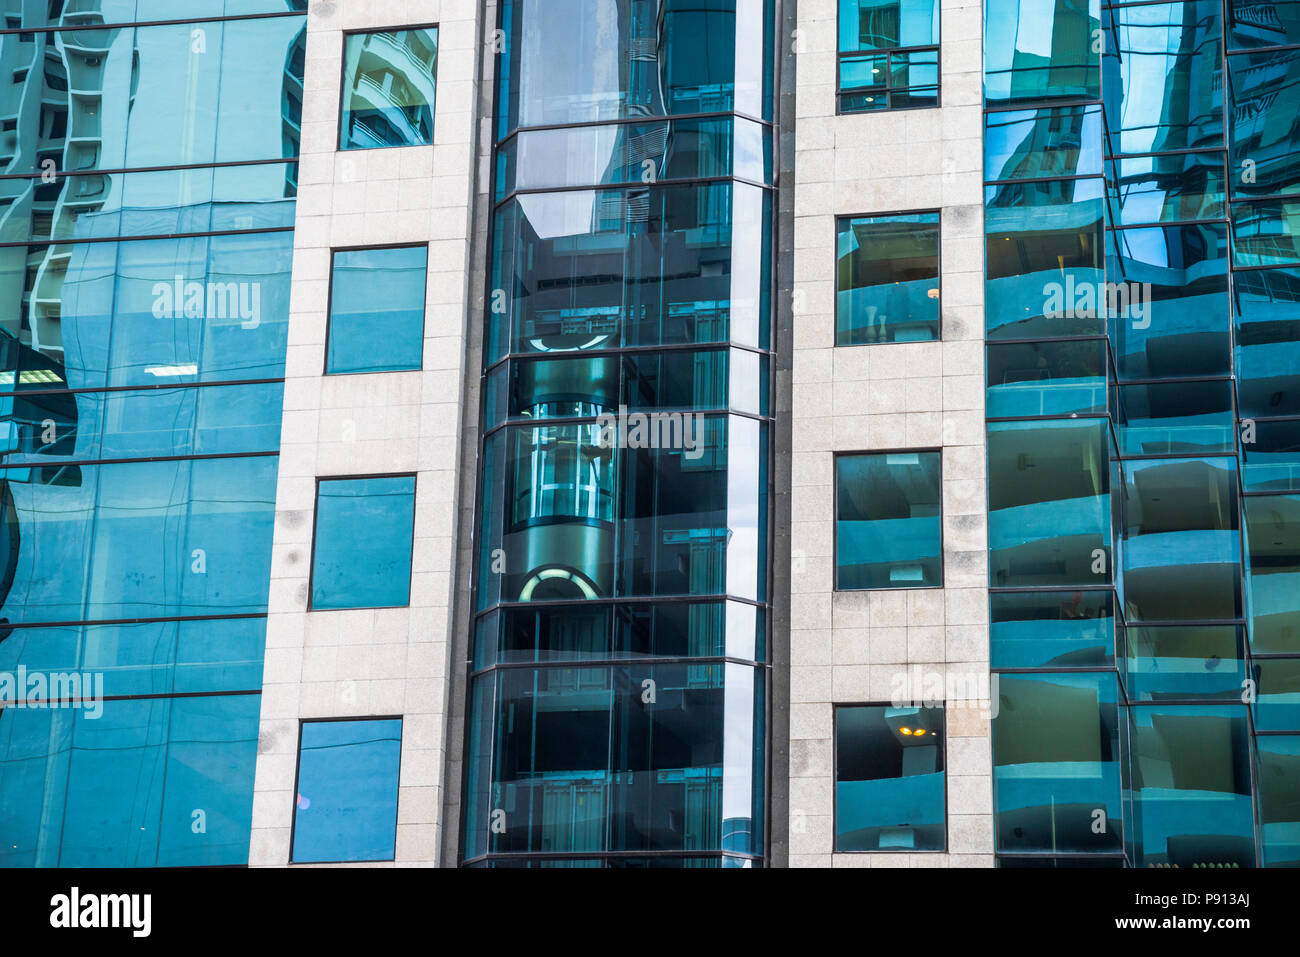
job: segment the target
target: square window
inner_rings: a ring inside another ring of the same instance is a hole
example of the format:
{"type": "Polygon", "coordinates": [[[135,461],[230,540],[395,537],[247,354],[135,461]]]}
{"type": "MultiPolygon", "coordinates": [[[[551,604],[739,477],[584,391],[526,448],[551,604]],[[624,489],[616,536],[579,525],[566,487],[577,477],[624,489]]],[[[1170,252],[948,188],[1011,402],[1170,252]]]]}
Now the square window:
{"type": "Polygon", "coordinates": [[[886,705],[856,705],[835,707],[835,852],[885,851],[890,852],[946,850],[945,731],[943,707],[894,707],[886,705]]]}
{"type": "Polygon", "coordinates": [[[427,246],[415,246],[334,251],[332,260],[326,374],[402,371],[421,369],[422,361],[426,288],[427,246]]]}
{"type": "Polygon", "coordinates": [[[399,146],[432,145],[436,76],[438,29],[434,28],[402,29],[345,35],[340,130],[340,150],[399,146]]]}
{"type": "Polygon", "coordinates": [[[938,106],[939,0],[895,0],[886,4],[876,0],[839,0],[839,39],[838,112],[845,113],[938,106]]]}
{"type": "Polygon", "coordinates": [[[409,601],[415,502],[415,476],[402,476],[320,480],[318,484],[311,592],[312,610],[390,607],[407,606],[409,601]]]}
{"type": "Polygon", "coordinates": [[[379,861],[393,860],[395,852],[402,721],[399,717],[378,719],[305,721],[301,728],[291,859],[293,863],[379,861]]]}
{"type": "Polygon", "coordinates": [[[836,345],[854,345],[936,340],[940,338],[940,286],[939,275],[940,229],[937,211],[884,216],[842,218],[837,221],[836,345]]]}
{"type": "Polygon", "coordinates": [[[941,452],[928,451],[841,455],[836,457],[836,527],[835,532],[836,590],[938,587],[942,585],[941,452]]]}

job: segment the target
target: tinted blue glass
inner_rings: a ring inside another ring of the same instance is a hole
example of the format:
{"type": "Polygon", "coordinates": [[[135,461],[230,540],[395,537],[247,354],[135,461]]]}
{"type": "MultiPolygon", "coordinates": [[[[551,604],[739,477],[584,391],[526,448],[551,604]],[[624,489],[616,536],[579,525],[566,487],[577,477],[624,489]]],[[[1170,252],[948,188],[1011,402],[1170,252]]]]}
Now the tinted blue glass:
{"type": "MultiPolygon", "coordinates": [[[[305,10],[305,0],[203,0],[187,0],[182,13],[173,0],[97,0],[93,5],[97,22],[112,24],[194,18],[280,13],[290,10],[305,10]]],[[[60,3],[21,6],[15,9],[21,12],[15,23],[5,22],[8,28],[75,25],[82,22],[89,10],[85,4],[60,3]]]]}
{"type": "Polygon", "coordinates": [[[344,35],[343,94],[340,127],[340,149],[432,145],[438,46],[438,28],[408,29],[344,35]]]}
{"type": "Polygon", "coordinates": [[[939,0],[892,0],[886,3],[879,0],[839,0],[839,52],[851,52],[906,47],[936,45],[939,41],[939,0]]]}
{"type": "MultiPolygon", "coordinates": [[[[1238,399],[1241,416],[1246,417],[1300,414],[1300,269],[1280,268],[1254,271],[1237,270],[1234,274],[1233,291],[1236,325],[1236,366],[1238,399]]],[[[1243,445],[1251,469],[1256,465],[1250,459],[1266,453],[1263,440],[1243,445]]],[[[1259,429],[1269,433],[1285,423],[1259,424],[1259,429]]]]}
{"type": "Polygon", "coordinates": [[[837,268],[836,345],[846,345],[939,339],[940,335],[939,218],[937,212],[891,216],[837,220],[837,268]]]}
{"type": "Polygon", "coordinates": [[[1286,194],[1300,190],[1300,51],[1294,50],[1237,54],[1227,58],[1232,104],[1231,150],[1229,167],[1233,196],[1286,194]]]}
{"type": "Polygon", "coordinates": [[[496,197],[500,201],[513,191],[564,186],[589,186],[734,176],[769,185],[773,179],[772,137],[761,124],[739,117],[684,119],[642,124],[618,124],[521,131],[497,149],[496,197]]]}
{"type": "Polygon", "coordinates": [[[1103,261],[1103,181],[1099,178],[1009,183],[986,187],[986,321],[988,338],[1043,338],[1066,335],[1094,335],[1104,332],[1103,311],[1097,291],[1104,288],[1103,261]]]}
{"type": "Polygon", "coordinates": [[[1225,214],[1224,197],[1224,152],[1210,153],[1177,153],[1152,156],[1125,157],[1107,163],[1107,183],[1111,220],[1118,225],[1135,225],[1167,221],[1185,221],[1222,218],[1225,214]]]}
{"type": "Polygon", "coordinates": [[[1098,96],[1100,89],[1100,0],[990,0],[985,5],[985,97],[988,105],[1053,98],[1086,98],[1098,96]]]}
{"type": "Polygon", "coordinates": [[[997,592],[990,595],[991,623],[991,663],[994,668],[1047,668],[1102,667],[1114,664],[1116,648],[1115,597],[1111,590],[1076,590],[1072,591],[997,592]]]}
{"type": "Polygon", "coordinates": [[[744,664],[712,663],[611,667],[508,669],[480,680],[472,710],[470,738],[481,750],[470,759],[465,856],[491,852],[642,850],[724,850],[750,854],[762,846],[763,756],[761,715],[764,709],[762,673],[744,664]],[[651,680],[656,701],[648,707],[640,695],[623,692],[651,680]],[[490,826],[492,808],[509,807],[500,832],[490,826]],[[499,683],[496,694],[483,681],[499,683]]]}
{"type": "Polygon", "coordinates": [[[1120,386],[1116,423],[1121,452],[1128,455],[1189,454],[1233,451],[1235,446],[1235,421],[1231,380],[1224,379],[1189,383],[1152,383],[1120,386]]]}
{"type": "Polygon", "coordinates": [[[427,246],[338,251],[333,254],[328,344],[326,374],[412,370],[420,368],[423,355],[427,246]]]}
{"type": "Polygon", "coordinates": [[[312,581],[312,608],[324,609],[406,606],[409,600],[415,500],[415,476],[320,480],[318,488],[312,581]]]}
{"type": "Polygon", "coordinates": [[[864,455],[843,455],[836,457],[836,589],[937,587],[943,583],[940,460],[939,452],[902,452],[864,455]]]}
{"type": "Polygon", "coordinates": [[[1121,663],[1120,677],[1127,696],[1132,701],[1241,701],[1247,675],[1245,660],[1245,632],[1241,626],[1167,626],[1155,627],[1130,625],[1125,631],[1126,657],[1121,663]]]}
{"type": "Polygon", "coordinates": [[[985,180],[1102,175],[1101,107],[1095,105],[993,112],[985,115],[985,180]]]}
{"type": "Polygon", "coordinates": [[[891,707],[872,705],[835,708],[835,851],[940,851],[946,849],[945,755],[946,741],[943,708],[891,707]]]}
{"type": "Polygon", "coordinates": [[[1255,423],[1255,441],[1240,445],[1243,458],[1242,479],[1244,491],[1300,491],[1300,421],[1290,419],[1277,421],[1260,421],[1255,423]]]}
{"type": "Polygon", "coordinates": [[[626,117],[733,111],[764,119],[771,117],[772,7],[769,0],[604,0],[504,0],[501,17],[507,44],[499,63],[498,84],[504,99],[498,114],[498,139],[520,126],[561,125],[626,117]],[[567,51],[564,57],[554,56],[557,49],[567,51]]]}
{"type": "Polygon", "coordinates": [[[996,849],[1005,852],[1114,852],[1122,849],[1120,753],[1116,679],[1114,673],[1091,674],[998,675],[1000,705],[992,723],[996,830],[996,849]]]}
{"type": "Polygon", "coordinates": [[[293,241],[292,232],[282,232],[12,249],[14,255],[0,264],[0,275],[8,276],[9,306],[0,322],[0,353],[6,368],[0,372],[0,391],[65,388],[83,389],[273,378],[283,376],[293,241]],[[66,270],[28,269],[25,263],[66,257],[66,270]],[[22,301],[50,299],[28,313],[22,301]],[[38,290],[34,283],[40,274],[47,277],[38,290]]]}
{"type": "Polygon", "coordinates": [[[1221,0],[1182,0],[1178,2],[1146,4],[1108,8],[1105,14],[1106,38],[1103,91],[1106,108],[1110,150],[1116,153],[1139,153],[1223,145],[1223,97],[1221,73],[1221,0]]]}
{"type": "Polygon", "coordinates": [[[1263,865],[1269,867],[1300,867],[1300,735],[1294,736],[1272,736],[1257,738],[1258,760],[1258,802],[1263,865]]]}
{"type": "Polygon", "coordinates": [[[1231,333],[1227,319],[1229,306],[1227,274],[1228,234],[1224,224],[1206,224],[1116,230],[1107,234],[1107,280],[1128,291],[1129,303],[1125,310],[1113,310],[1110,328],[1119,379],[1228,375],[1231,368],[1231,333]]]}
{"type": "Polygon", "coordinates": [[[1228,44],[1230,48],[1242,48],[1280,46],[1300,44],[1300,2],[1296,0],[1229,0],[1227,7],[1229,27],[1228,44]]]}
{"type": "Polygon", "coordinates": [[[537,353],[651,344],[728,342],[766,349],[769,332],[771,231],[770,194],[757,186],[726,182],[693,186],[652,185],[640,190],[573,191],[519,195],[498,209],[493,229],[492,288],[506,290],[505,312],[489,318],[487,351],[492,360],[512,351],[537,353]]]}
{"type": "Polygon", "coordinates": [[[399,718],[374,720],[310,721],[302,723],[291,859],[295,863],[392,860],[395,852],[402,722],[399,718]]]}
{"type": "Polygon", "coordinates": [[[1152,705],[1128,708],[1130,727],[1132,828],[1126,841],[1132,866],[1251,867],[1256,861],[1248,729],[1245,706],[1190,706],[1166,707],[1152,705]]]}
{"type": "Polygon", "coordinates": [[[1235,203],[1232,208],[1235,266],[1262,266],[1290,264],[1300,262],[1300,240],[1295,223],[1300,214],[1300,202],[1271,201],[1251,203],[1235,203]]]}
{"type": "Polygon", "coordinates": [[[103,695],[111,697],[133,695],[255,690],[260,687],[265,633],[265,618],[254,618],[61,626],[13,629],[0,646],[0,673],[14,674],[20,665],[29,675],[84,674],[101,675],[99,688],[103,695]]]}
{"type": "Polygon", "coordinates": [[[1006,587],[1029,586],[1103,585],[1111,582],[1111,512],[1109,446],[1105,420],[1069,419],[989,424],[988,428],[990,585],[1006,587]]]}
{"type": "Polygon", "coordinates": [[[191,455],[278,451],[283,383],[267,383],[200,388],[192,387],[154,390],[75,393],[24,393],[0,397],[0,429],[8,428],[7,441],[0,441],[0,461],[7,465],[191,455]]]}
{"type": "Polygon", "coordinates": [[[1242,580],[1235,457],[1197,459],[1161,459],[1126,462],[1126,526],[1123,547],[1126,613],[1130,626],[1136,621],[1229,621],[1242,617],[1242,580]]]}
{"type": "Polygon", "coordinates": [[[1255,726],[1257,730],[1272,731],[1300,731],[1300,657],[1290,658],[1255,658],[1253,664],[1257,681],[1257,694],[1254,711],[1255,726]]]}
{"type": "Polygon", "coordinates": [[[147,462],[97,466],[59,465],[4,470],[0,475],[6,505],[4,583],[3,617],[13,623],[265,612],[275,494],[276,456],[147,462]]]}
{"type": "Polygon", "coordinates": [[[1255,654],[1300,654],[1300,495],[1270,495],[1243,499],[1247,538],[1249,577],[1248,581],[1251,648],[1255,654]]]}
{"type": "Polygon", "coordinates": [[[0,860],[8,866],[117,867],[247,864],[260,700],[259,694],[175,699],[162,698],[99,702],[100,713],[92,709],[4,709],[0,714],[0,826],[7,837],[0,847],[0,860]]]}
{"type": "Polygon", "coordinates": [[[1105,414],[1107,410],[1107,358],[1104,339],[991,344],[986,349],[987,396],[986,413],[989,417],[1060,416],[1074,414],[1105,414]]]}

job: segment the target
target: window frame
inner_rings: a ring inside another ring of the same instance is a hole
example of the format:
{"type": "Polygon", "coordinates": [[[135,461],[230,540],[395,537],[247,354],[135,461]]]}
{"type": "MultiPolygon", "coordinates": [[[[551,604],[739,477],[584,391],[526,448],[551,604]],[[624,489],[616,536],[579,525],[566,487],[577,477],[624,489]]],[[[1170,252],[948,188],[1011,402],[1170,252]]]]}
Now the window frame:
{"type": "Polygon", "coordinates": [[[346,245],[329,248],[329,264],[327,292],[325,337],[322,361],[322,376],[386,375],[424,371],[423,360],[423,344],[427,336],[429,281],[429,241],[412,243],[400,242],[366,245],[346,245]],[[410,249],[423,248],[425,252],[424,265],[424,295],[421,305],[421,352],[419,364],[413,368],[389,370],[362,370],[335,372],[329,371],[335,271],[335,260],[338,253],[379,251],[397,249],[410,249]]]}
{"type": "Polygon", "coordinates": [[[311,545],[310,551],[305,612],[310,613],[321,613],[363,610],[379,610],[411,607],[412,581],[414,573],[415,543],[418,511],[419,475],[414,471],[403,472],[326,475],[314,476],[315,487],[313,507],[311,545]],[[367,605],[344,608],[316,608],[313,603],[316,553],[317,553],[320,492],[322,482],[355,480],[409,478],[413,479],[412,502],[412,527],[410,549],[411,572],[407,582],[407,599],[404,604],[375,606],[367,605]]]}
{"type": "Polygon", "coordinates": [[[299,717],[295,762],[294,786],[291,798],[291,817],[290,838],[287,862],[289,866],[317,866],[396,862],[397,830],[400,823],[401,797],[401,774],[405,740],[405,723],[403,714],[384,714],[380,715],[350,715],[309,718],[299,717]],[[300,791],[303,730],[305,725],[312,723],[384,721],[395,720],[399,722],[398,759],[394,824],[394,848],[392,857],[364,860],[294,861],[297,815],[297,802],[300,791]]]}
{"type": "Polygon", "coordinates": [[[931,44],[889,47],[872,50],[859,50],[845,51],[840,49],[841,25],[845,0],[835,0],[836,7],[835,80],[835,116],[873,115],[880,113],[943,108],[942,57],[942,44],[944,11],[940,3],[938,11],[939,19],[936,25],[937,39],[931,44]],[[929,90],[929,86],[893,88],[889,85],[894,54],[907,54],[924,53],[931,51],[935,53],[936,63],[935,104],[894,106],[893,97],[896,92],[904,93],[913,90],[929,90]],[[881,56],[886,58],[885,82],[878,86],[855,87],[843,88],[841,65],[844,58],[881,56]],[[885,96],[886,106],[878,110],[843,110],[842,97],[846,94],[865,94],[878,91],[878,95],[885,96]]]}
{"type": "Polygon", "coordinates": [[[936,849],[899,849],[841,850],[838,846],[838,807],[839,721],[841,709],[872,707],[889,708],[900,707],[892,703],[873,700],[865,701],[848,701],[836,700],[831,703],[832,715],[832,768],[831,772],[832,810],[831,855],[850,854],[951,854],[949,831],[949,793],[950,780],[947,744],[949,735],[949,711],[947,698],[941,701],[927,706],[923,703],[901,706],[936,709],[943,713],[944,729],[941,745],[942,749],[944,781],[943,794],[943,847],[936,849]]]}
{"type": "Polygon", "coordinates": [[[836,214],[833,218],[834,233],[831,239],[831,247],[836,253],[836,267],[832,272],[830,293],[835,306],[833,312],[833,329],[834,335],[833,348],[849,348],[881,346],[914,345],[924,343],[944,343],[943,300],[943,208],[937,207],[917,209],[836,214]],[[938,301],[938,329],[934,339],[839,344],[839,317],[838,296],[839,288],[838,259],[838,241],[841,223],[859,219],[875,219],[922,215],[935,215],[938,220],[935,225],[938,236],[938,247],[936,257],[936,281],[939,292],[938,301]]]}
{"type": "Polygon", "coordinates": [[[336,135],[334,141],[334,153],[361,152],[379,149],[430,149],[437,143],[437,100],[438,76],[436,59],[433,73],[434,101],[430,106],[430,127],[429,142],[422,144],[388,144],[370,147],[344,147],[344,107],[348,80],[346,68],[347,48],[350,37],[376,34],[426,30],[438,31],[436,56],[441,54],[441,34],[439,21],[428,23],[382,26],[373,26],[341,31],[339,43],[339,98],[336,112],[336,135]]]}
{"type": "Polygon", "coordinates": [[[922,591],[941,590],[945,588],[945,512],[943,499],[944,477],[943,465],[944,447],[851,450],[836,451],[832,453],[832,592],[849,594],[879,592],[922,591]],[[933,453],[938,455],[939,516],[939,583],[930,585],[909,585],[873,588],[840,588],[838,570],[839,490],[840,486],[839,463],[841,458],[933,453]]]}

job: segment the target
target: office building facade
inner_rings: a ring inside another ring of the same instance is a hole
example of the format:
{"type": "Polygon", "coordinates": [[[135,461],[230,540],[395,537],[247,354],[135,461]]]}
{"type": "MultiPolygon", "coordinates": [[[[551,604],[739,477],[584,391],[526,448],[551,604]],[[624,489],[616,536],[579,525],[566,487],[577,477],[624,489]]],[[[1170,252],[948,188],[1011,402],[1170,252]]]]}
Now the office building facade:
{"type": "Polygon", "coordinates": [[[5,866],[926,867],[1261,867],[1300,862],[1300,508],[1293,371],[1300,331],[1300,249],[1294,240],[1300,3],[1279,0],[407,0],[72,0],[12,3],[0,32],[0,147],[4,534],[0,636],[0,860],[5,866]]]}

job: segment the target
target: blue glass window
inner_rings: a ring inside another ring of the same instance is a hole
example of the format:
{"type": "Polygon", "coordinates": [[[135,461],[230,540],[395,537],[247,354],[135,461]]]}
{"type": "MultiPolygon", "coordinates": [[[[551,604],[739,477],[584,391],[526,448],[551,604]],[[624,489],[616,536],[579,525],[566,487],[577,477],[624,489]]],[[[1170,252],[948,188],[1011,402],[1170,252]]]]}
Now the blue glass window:
{"type": "Polygon", "coordinates": [[[836,345],[850,345],[939,339],[940,335],[940,292],[939,271],[940,236],[939,213],[915,213],[889,216],[848,218],[837,220],[837,270],[836,345]]]}
{"type": "Polygon", "coordinates": [[[860,589],[938,587],[942,585],[942,553],[940,453],[931,451],[844,455],[836,457],[836,589],[860,589]]]}
{"type": "Polygon", "coordinates": [[[1258,758],[1258,798],[1263,864],[1267,867],[1300,867],[1300,735],[1271,735],[1257,738],[1258,758]]]}
{"type": "Polygon", "coordinates": [[[1097,97],[1100,91],[1101,29],[1099,0],[990,0],[985,5],[985,105],[1057,99],[1097,97]]]}
{"type": "Polygon", "coordinates": [[[946,847],[945,745],[944,709],[940,707],[892,707],[884,705],[854,705],[835,708],[835,851],[943,851],[946,847]]]}
{"type": "Polygon", "coordinates": [[[291,861],[295,863],[393,860],[395,852],[402,723],[400,718],[304,721],[301,730],[291,861]]]}
{"type": "Polygon", "coordinates": [[[937,106],[939,91],[939,0],[839,0],[838,104],[840,113],[866,112],[878,110],[937,106]]]}
{"type": "Polygon", "coordinates": [[[415,476],[403,476],[321,480],[318,486],[312,579],[312,606],[313,610],[405,606],[409,601],[415,502],[415,476]]]}
{"type": "Polygon", "coordinates": [[[415,370],[422,365],[427,256],[427,246],[417,246],[336,251],[333,255],[326,374],[415,370]]]}
{"type": "Polygon", "coordinates": [[[349,34],[344,37],[344,75],[340,132],[340,149],[431,145],[433,133],[438,37],[437,28],[349,34]]]}

